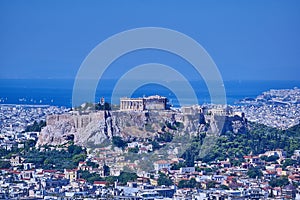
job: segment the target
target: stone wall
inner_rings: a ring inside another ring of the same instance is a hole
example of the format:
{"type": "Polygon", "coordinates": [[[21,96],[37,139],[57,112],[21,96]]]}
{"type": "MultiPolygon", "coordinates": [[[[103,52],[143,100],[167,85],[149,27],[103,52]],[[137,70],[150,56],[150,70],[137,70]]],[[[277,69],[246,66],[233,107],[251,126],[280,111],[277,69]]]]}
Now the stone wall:
{"type": "Polygon", "coordinates": [[[105,120],[105,111],[97,111],[99,112],[85,114],[81,115],[77,114],[78,115],[71,114],[67,113],[69,114],[52,115],[48,115],[46,118],[46,124],[48,125],[52,125],[52,126],[60,122],[65,121],[72,121],[73,124],[74,122],[74,128],[84,128],[90,123],[94,120],[102,121],[105,120]]]}

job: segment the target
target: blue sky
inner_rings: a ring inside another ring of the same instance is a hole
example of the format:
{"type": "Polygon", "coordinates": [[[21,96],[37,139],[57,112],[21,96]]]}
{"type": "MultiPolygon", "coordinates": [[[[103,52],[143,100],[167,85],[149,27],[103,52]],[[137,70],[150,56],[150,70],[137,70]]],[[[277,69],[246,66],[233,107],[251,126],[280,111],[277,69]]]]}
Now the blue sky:
{"type": "MultiPolygon", "coordinates": [[[[83,60],[95,46],[112,35],[128,29],[151,26],[158,27],[163,27],[179,31],[193,38],[203,46],[214,60],[219,69],[224,80],[300,80],[300,1],[282,0],[256,0],[200,1],[148,0],[108,1],[48,0],[40,1],[30,0],[26,1],[0,0],[0,78],[74,78],[83,60]]],[[[175,58],[168,56],[161,55],[161,63],[164,59],[176,62],[175,58]]],[[[145,54],[137,54],[133,59],[143,61],[145,54]]],[[[124,60],[124,64],[130,62],[129,58],[124,60]]]]}

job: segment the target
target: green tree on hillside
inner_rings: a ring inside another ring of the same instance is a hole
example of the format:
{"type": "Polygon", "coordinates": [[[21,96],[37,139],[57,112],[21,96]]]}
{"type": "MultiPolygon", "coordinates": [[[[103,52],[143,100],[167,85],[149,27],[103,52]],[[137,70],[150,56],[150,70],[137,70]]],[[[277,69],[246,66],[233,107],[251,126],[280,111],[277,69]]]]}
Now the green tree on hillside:
{"type": "Polygon", "coordinates": [[[196,180],[193,178],[189,180],[183,180],[179,181],[178,186],[178,188],[192,188],[199,187],[199,184],[197,184],[196,180]]]}
{"type": "Polygon", "coordinates": [[[123,140],[120,136],[113,136],[112,141],[113,145],[115,145],[117,147],[124,149],[127,145],[128,144],[124,141],[123,140]]]}
{"type": "Polygon", "coordinates": [[[263,175],[262,171],[260,171],[262,170],[256,167],[252,167],[254,168],[250,168],[247,173],[247,174],[249,178],[261,178],[263,175]]]}
{"type": "MultiPolygon", "coordinates": [[[[289,157],[293,154],[295,149],[300,149],[300,124],[285,131],[259,124],[248,122],[249,129],[242,133],[234,133],[229,131],[224,133],[216,139],[217,141],[208,153],[203,156],[205,157],[198,157],[201,150],[202,144],[200,139],[197,141],[192,142],[185,152],[181,156],[191,164],[193,160],[201,160],[204,162],[209,162],[215,160],[223,160],[229,158],[231,161],[236,160],[243,160],[243,155],[249,155],[250,152],[254,155],[262,154],[270,150],[282,149],[287,152],[287,156],[289,157]]],[[[269,162],[275,162],[277,157],[273,156],[269,157],[263,157],[263,159],[269,162]]],[[[241,162],[235,162],[234,165],[239,165],[241,162]]],[[[206,138],[205,134],[202,140],[206,138]]]]}
{"type": "Polygon", "coordinates": [[[135,181],[137,180],[137,176],[136,173],[126,172],[121,172],[120,176],[118,176],[118,181],[123,184],[125,184],[130,181],[135,181]]]}
{"type": "Polygon", "coordinates": [[[271,187],[281,187],[285,186],[289,184],[288,178],[285,176],[281,176],[283,177],[277,178],[272,179],[269,183],[271,187]]]}
{"type": "Polygon", "coordinates": [[[46,122],[42,120],[40,122],[34,121],[33,125],[30,125],[26,127],[25,132],[40,132],[42,127],[46,126],[46,122]]]}
{"type": "Polygon", "coordinates": [[[158,185],[160,186],[165,185],[165,186],[169,186],[173,184],[172,180],[165,175],[166,174],[161,173],[160,172],[159,177],[157,181],[158,181],[158,185]]]}

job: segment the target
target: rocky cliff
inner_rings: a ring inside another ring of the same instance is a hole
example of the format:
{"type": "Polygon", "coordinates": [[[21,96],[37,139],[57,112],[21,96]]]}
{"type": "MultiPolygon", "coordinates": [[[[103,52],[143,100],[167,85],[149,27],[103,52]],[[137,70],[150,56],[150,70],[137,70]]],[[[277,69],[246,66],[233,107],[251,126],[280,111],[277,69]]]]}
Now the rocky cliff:
{"type": "Polygon", "coordinates": [[[211,114],[207,115],[201,112],[201,110],[195,109],[188,113],[168,110],[162,111],[100,111],[87,113],[85,114],[71,113],[60,115],[51,115],[47,117],[47,126],[42,129],[36,146],[49,145],[59,145],[68,142],[69,140],[73,140],[75,144],[84,146],[95,145],[99,145],[115,136],[121,136],[127,141],[135,139],[143,140],[143,139],[156,137],[161,132],[167,132],[180,135],[196,135],[202,132],[204,132],[220,134],[227,131],[239,132],[243,132],[246,126],[246,122],[244,118],[237,116],[220,116],[211,114]]]}

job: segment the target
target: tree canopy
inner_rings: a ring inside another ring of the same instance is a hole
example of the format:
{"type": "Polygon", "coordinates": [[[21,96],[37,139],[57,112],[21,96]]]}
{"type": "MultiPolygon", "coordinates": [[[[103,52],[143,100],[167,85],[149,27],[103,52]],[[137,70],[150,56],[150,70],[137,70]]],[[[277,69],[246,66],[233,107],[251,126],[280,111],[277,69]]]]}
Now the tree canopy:
{"type": "Polygon", "coordinates": [[[36,121],[34,121],[33,125],[28,125],[25,130],[25,132],[40,132],[42,127],[46,126],[46,122],[42,120],[38,122],[36,121]]]}
{"type": "Polygon", "coordinates": [[[250,168],[247,173],[247,174],[249,177],[250,178],[261,178],[263,175],[262,171],[260,171],[262,170],[256,167],[252,167],[254,168],[250,168]]]}
{"type": "Polygon", "coordinates": [[[158,180],[156,181],[158,181],[158,185],[161,186],[162,185],[169,186],[173,184],[173,182],[169,177],[168,178],[165,174],[161,173],[160,172],[158,180]]]}
{"type": "Polygon", "coordinates": [[[124,141],[123,141],[122,137],[118,136],[113,136],[112,139],[113,146],[114,145],[117,147],[124,149],[127,145],[128,144],[124,141]]]}
{"type": "MultiPolygon", "coordinates": [[[[194,138],[190,145],[182,155],[182,156],[187,162],[189,166],[193,164],[194,160],[201,160],[205,162],[208,162],[216,160],[223,160],[227,158],[231,160],[243,160],[243,155],[249,155],[250,152],[254,155],[262,154],[270,150],[282,149],[287,152],[287,156],[290,157],[294,152],[294,150],[300,149],[300,125],[297,125],[287,130],[281,130],[263,125],[249,122],[248,124],[249,128],[246,132],[240,133],[234,133],[229,131],[222,134],[217,138],[216,137],[216,142],[208,153],[204,157],[200,157],[203,140],[208,136],[204,135],[200,135],[194,138]]],[[[263,157],[263,159],[269,162],[274,162],[279,158],[276,156],[271,156],[269,157],[263,157]]]]}

